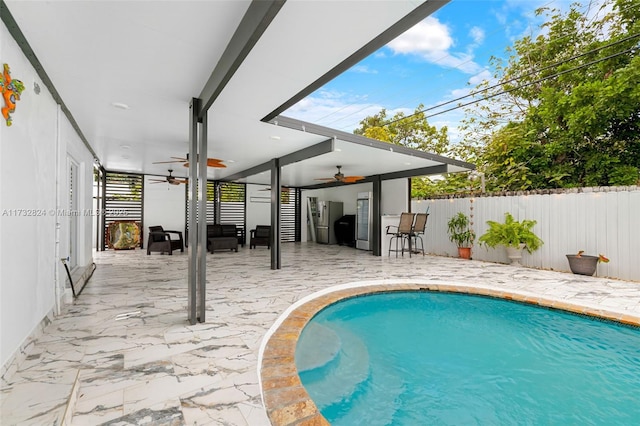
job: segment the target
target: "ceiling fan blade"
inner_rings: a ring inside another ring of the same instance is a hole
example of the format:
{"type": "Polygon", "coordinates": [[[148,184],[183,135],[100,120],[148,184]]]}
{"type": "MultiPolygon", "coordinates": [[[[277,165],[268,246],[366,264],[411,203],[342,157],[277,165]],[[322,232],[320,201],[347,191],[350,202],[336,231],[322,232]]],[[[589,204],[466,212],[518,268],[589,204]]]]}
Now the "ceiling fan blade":
{"type": "Polygon", "coordinates": [[[171,182],[176,182],[177,184],[188,183],[188,180],[186,179],[182,180],[178,179],[175,179],[171,182]]]}
{"type": "Polygon", "coordinates": [[[189,160],[187,158],[177,157],[169,157],[175,159],[175,160],[179,160],[181,162],[185,162],[189,160]]]}
{"type": "Polygon", "coordinates": [[[207,166],[210,167],[224,168],[228,167],[226,165],[222,163],[222,160],[212,158],[208,158],[210,159],[207,159],[207,166]]]}
{"type": "MultiPolygon", "coordinates": [[[[226,165],[222,163],[223,160],[212,158],[208,158],[207,161],[207,166],[209,167],[220,168],[224,168],[228,167],[226,165]]],[[[185,168],[186,167],[189,167],[189,163],[188,161],[183,164],[185,168]]]]}
{"type": "Polygon", "coordinates": [[[338,165],[337,167],[338,171],[332,178],[317,178],[314,180],[317,180],[330,182],[353,183],[366,178],[363,176],[345,176],[341,171],[342,166],[338,165]]]}
{"type": "Polygon", "coordinates": [[[366,178],[363,176],[345,176],[342,180],[342,182],[349,183],[353,183],[366,178]]]}

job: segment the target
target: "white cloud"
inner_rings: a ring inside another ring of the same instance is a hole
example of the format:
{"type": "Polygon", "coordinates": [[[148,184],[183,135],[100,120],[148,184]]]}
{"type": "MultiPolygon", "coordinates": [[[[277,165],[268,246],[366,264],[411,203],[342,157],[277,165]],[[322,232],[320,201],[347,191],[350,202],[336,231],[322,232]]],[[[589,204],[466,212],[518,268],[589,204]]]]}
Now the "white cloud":
{"type": "Polygon", "coordinates": [[[444,66],[458,69],[463,72],[469,74],[473,74],[479,72],[482,68],[473,60],[474,56],[469,53],[448,53],[447,55],[439,58],[436,63],[444,66]]]}
{"type": "MultiPolygon", "coordinates": [[[[360,120],[378,113],[385,107],[380,104],[370,104],[365,101],[366,97],[352,98],[349,94],[335,91],[323,91],[307,97],[288,110],[286,115],[291,117],[336,129],[351,132],[359,126],[360,120]]],[[[458,126],[465,113],[459,108],[442,114],[438,114],[428,119],[429,123],[439,129],[444,126],[448,126],[448,135],[451,142],[456,143],[462,139],[462,133],[458,126]]],[[[407,116],[414,113],[414,108],[397,108],[395,109],[386,109],[387,117],[392,118],[397,112],[402,112],[407,116]]],[[[467,94],[470,88],[453,90],[449,99],[444,99],[437,103],[467,94]]],[[[433,109],[425,114],[430,115],[438,111],[433,109]]]]}
{"type": "MultiPolygon", "coordinates": [[[[589,3],[589,8],[584,13],[588,20],[593,22],[594,21],[600,20],[609,13],[613,12],[614,8],[614,2],[607,2],[604,0],[597,0],[589,3]]],[[[602,40],[606,40],[610,37],[610,33],[611,29],[610,22],[604,26],[603,31],[601,38],[602,40]]]]}
{"type": "Polygon", "coordinates": [[[469,84],[473,86],[475,86],[480,83],[484,80],[489,80],[487,81],[492,82],[494,80],[493,76],[489,70],[486,69],[473,76],[469,79],[469,84]]]}
{"type": "Polygon", "coordinates": [[[451,90],[450,94],[452,99],[454,99],[468,95],[471,91],[471,87],[465,87],[463,88],[459,88],[451,90]]]}
{"type": "Polygon", "coordinates": [[[478,72],[481,68],[478,64],[474,62],[472,53],[452,52],[450,50],[455,44],[448,27],[432,17],[428,17],[391,42],[387,45],[395,54],[416,55],[429,62],[446,67],[456,68],[466,73],[471,74],[478,72]]]}
{"type": "Polygon", "coordinates": [[[434,52],[443,52],[453,46],[453,40],[450,35],[448,27],[432,17],[428,17],[389,43],[388,45],[395,53],[410,54],[430,55],[434,52]]]}
{"type": "MultiPolygon", "coordinates": [[[[385,107],[379,104],[366,103],[366,96],[352,97],[345,93],[326,91],[322,91],[305,98],[292,107],[287,111],[286,115],[298,119],[340,130],[351,132],[358,127],[361,120],[368,116],[376,115],[385,107]]],[[[387,116],[391,117],[398,112],[402,112],[407,116],[415,111],[408,108],[398,108],[393,110],[387,109],[387,116]]]]}
{"type": "Polygon", "coordinates": [[[472,37],[476,45],[481,45],[485,38],[485,32],[482,28],[475,26],[470,29],[469,35],[472,37]]]}
{"type": "Polygon", "coordinates": [[[461,141],[463,137],[463,133],[459,127],[461,119],[465,116],[461,110],[454,110],[428,119],[430,125],[434,126],[439,129],[446,126],[447,128],[447,133],[449,140],[453,145],[461,141]]]}
{"type": "MultiPolygon", "coordinates": [[[[535,11],[540,8],[555,9],[564,14],[568,12],[572,4],[576,4],[575,0],[529,0],[525,2],[521,0],[506,0],[502,5],[501,9],[492,11],[495,16],[503,25],[507,38],[513,41],[520,39],[525,36],[529,36],[534,38],[541,34],[548,34],[548,28],[541,29],[540,25],[548,19],[546,14],[538,16],[535,11]]],[[[608,10],[611,10],[612,1],[608,0],[590,0],[582,3],[578,10],[586,15],[587,19],[591,20],[600,13],[604,13],[608,10]],[[600,8],[605,4],[605,10],[600,12],[600,8]]]]}
{"type": "Polygon", "coordinates": [[[507,23],[507,14],[501,11],[495,11],[494,13],[495,17],[499,24],[504,25],[507,23]]]}
{"type": "Polygon", "coordinates": [[[353,67],[348,71],[359,73],[370,74],[377,74],[378,72],[377,70],[369,68],[368,66],[362,65],[357,65],[353,67]]]}
{"type": "Polygon", "coordinates": [[[493,10],[498,21],[504,28],[505,35],[509,40],[514,41],[523,37],[532,35],[533,30],[541,20],[535,17],[535,10],[544,6],[547,0],[530,0],[526,2],[519,0],[506,0],[501,6],[500,10],[493,10]]]}
{"type": "MultiPolygon", "coordinates": [[[[468,85],[464,87],[452,89],[450,92],[447,100],[455,99],[467,96],[473,91],[474,91],[476,86],[483,81],[488,80],[491,84],[494,80],[492,75],[489,70],[484,70],[468,79],[468,85]]],[[[466,102],[472,99],[470,98],[461,100],[461,102],[466,102]]]]}
{"type": "Polygon", "coordinates": [[[614,2],[608,2],[604,0],[593,1],[593,2],[589,3],[589,8],[586,13],[587,19],[591,21],[600,19],[607,14],[612,12],[614,8],[614,2]]]}

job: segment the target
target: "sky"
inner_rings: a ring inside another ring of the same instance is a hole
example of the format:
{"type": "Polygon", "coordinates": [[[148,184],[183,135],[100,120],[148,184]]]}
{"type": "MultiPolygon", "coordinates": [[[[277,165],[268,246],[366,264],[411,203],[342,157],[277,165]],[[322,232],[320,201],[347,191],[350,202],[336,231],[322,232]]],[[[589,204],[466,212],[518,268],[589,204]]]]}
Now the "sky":
{"type": "MultiPolygon", "coordinates": [[[[349,132],[353,131],[364,117],[375,114],[386,108],[388,118],[400,110],[409,115],[421,104],[428,108],[469,93],[470,89],[483,80],[492,78],[493,72],[489,63],[491,56],[508,59],[506,48],[525,35],[537,36],[544,18],[535,16],[535,10],[541,7],[557,8],[563,11],[568,10],[571,0],[453,0],[436,12],[288,110],[284,115],[349,132]]],[[[427,122],[439,128],[447,125],[450,141],[455,142],[461,137],[458,128],[465,111],[459,110],[430,117],[427,122]]],[[[426,114],[436,113],[436,109],[426,114]]]]}

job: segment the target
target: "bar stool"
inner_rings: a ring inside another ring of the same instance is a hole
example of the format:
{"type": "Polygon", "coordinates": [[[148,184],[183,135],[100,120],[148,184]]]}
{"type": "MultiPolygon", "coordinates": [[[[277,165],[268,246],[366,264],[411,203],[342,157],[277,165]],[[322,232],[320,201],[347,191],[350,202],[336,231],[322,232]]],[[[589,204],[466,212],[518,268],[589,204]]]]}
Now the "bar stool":
{"type": "Polygon", "coordinates": [[[424,257],[424,242],[421,235],[424,235],[427,221],[429,214],[423,213],[418,213],[416,215],[414,224],[409,238],[414,240],[414,244],[413,245],[414,249],[414,253],[422,252],[424,257]],[[417,245],[418,240],[420,240],[420,250],[418,250],[417,245]]]}
{"type": "Polygon", "coordinates": [[[399,251],[404,255],[405,247],[405,238],[407,241],[409,254],[411,257],[411,243],[410,236],[412,232],[415,213],[406,213],[401,213],[400,221],[398,226],[392,225],[387,226],[386,230],[386,234],[391,236],[388,255],[393,251],[396,253],[396,258],[399,251]],[[392,245],[395,238],[395,250],[392,250],[392,245]],[[400,241],[401,249],[397,248],[400,241]],[[390,228],[396,229],[394,231],[390,228]]]}

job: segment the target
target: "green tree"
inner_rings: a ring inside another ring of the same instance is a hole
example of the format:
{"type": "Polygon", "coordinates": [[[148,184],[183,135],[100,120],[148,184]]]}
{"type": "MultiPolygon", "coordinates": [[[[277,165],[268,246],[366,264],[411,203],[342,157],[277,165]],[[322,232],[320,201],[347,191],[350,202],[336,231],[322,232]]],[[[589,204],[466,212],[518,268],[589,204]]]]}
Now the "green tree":
{"type": "Polygon", "coordinates": [[[417,177],[412,179],[412,198],[416,198],[421,199],[444,194],[467,193],[476,193],[481,191],[481,181],[478,179],[473,179],[469,173],[460,172],[458,173],[449,173],[442,176],[437,176],[433,178],[427,177],[417,177]]]}
{"type": "Polygon", "coordinates": [[[640,59],[637,54],[640,31],[640,11],[636,0],[616,0],[612,11],[593,20],[579,12],[580,5],[574,4],[565,15],[551,9],[541,8],[536,14],[549,17],[538,37],[525,36],[507,50],[510,55],[506,62],[493,58],[495,84],[485,81],[474,90],[478,97],[490,97],[485,103],[468,108],[463,127],[466,135],[460,147],[470,153],[481,170],[486,171],[488,188],[509,190],[602,185],[626,185],[638,182],[640,166],[640,59]]]}
{"type": "MultiPolygon", "coordinates": [[[[441,155],[450,155],[451,147],[449,143],[447,126],[439,129],[429,124],[423,111],[424,105],[418,105],[413,114],[408,116],[401,112],[396,113],[393,117],[388,117],[386,109],[382,109],[379,113],[364,118],[360,123],[360,127],[356,129],[354,133],[382,141],[423,151],[435,153],[441,155]]],[[[412,198],[421,198],[441,192],[444,185],[441,180],[433,181],[427,177],[412,178],[412,198]]]]}
{"type": "Polygon", "coordinates": [[[448,153],[449,147],[448,130],[446,126],[439,130],[434,126],[429,125],[424,113],[424,104],[417,107],[412,115],[407,116],[402,112],[398,112],[392,117],[388,117],[385,108],[375,115],[364,118],[360,123],[360,127],[354,130],[354,133],[393,144],[442,155],[448,153]]]}

